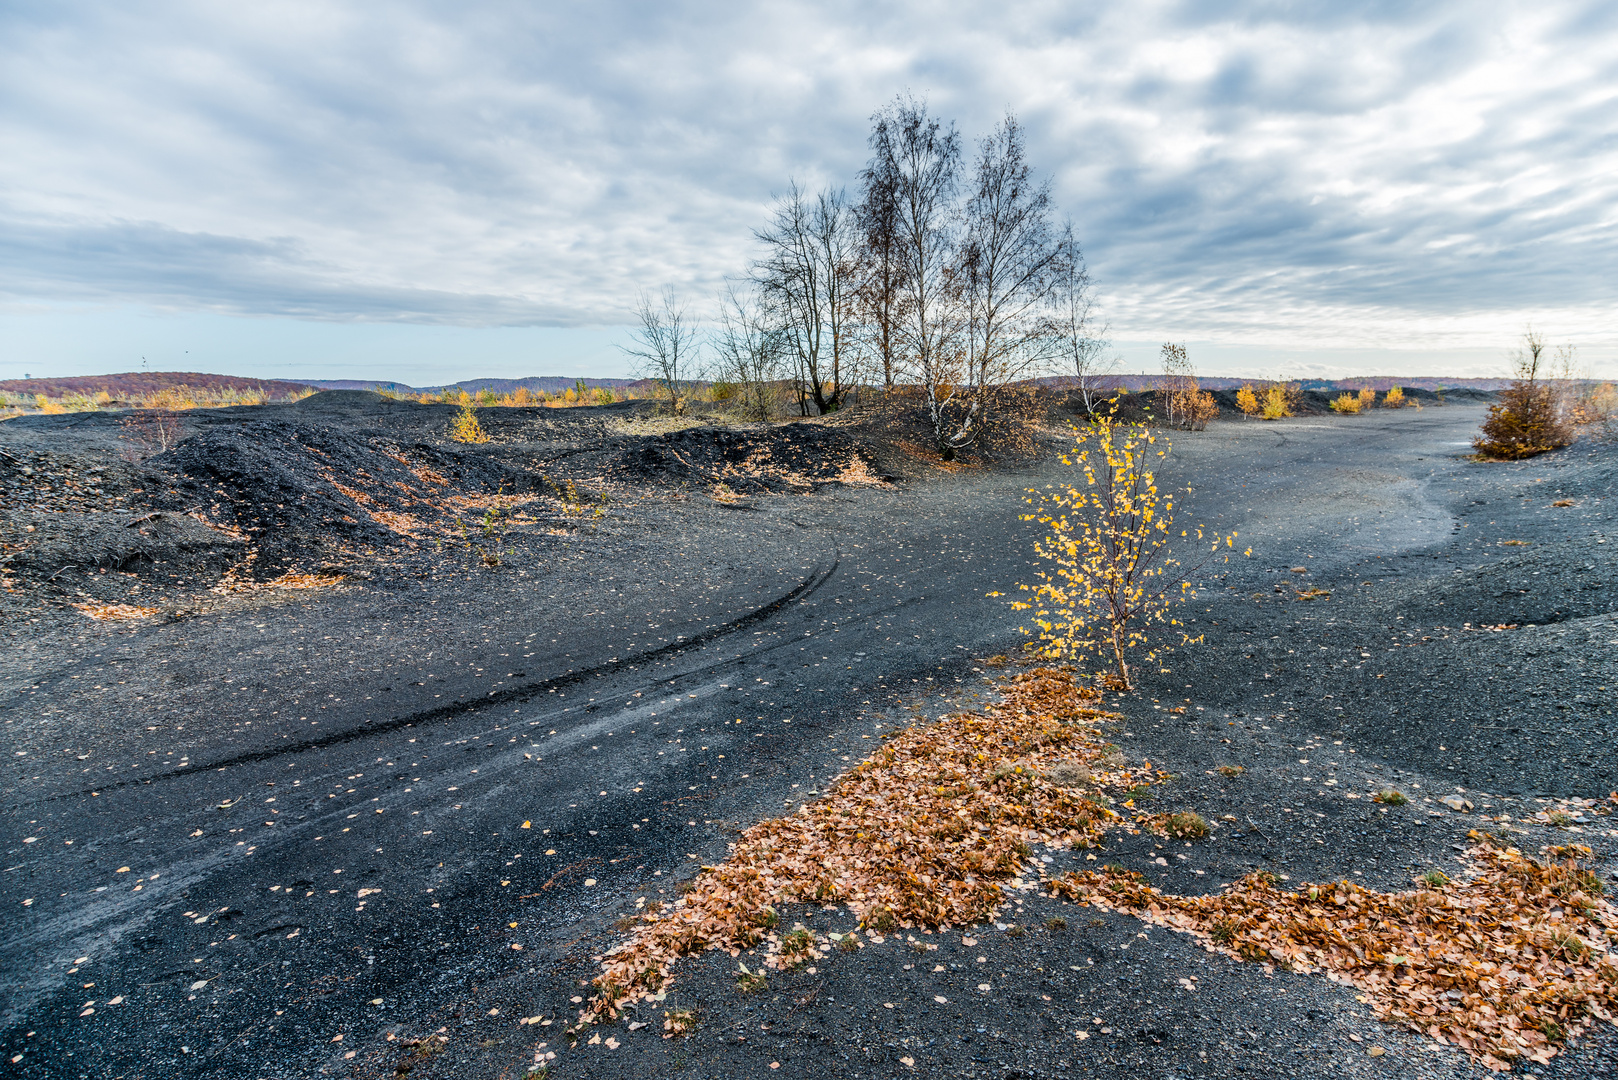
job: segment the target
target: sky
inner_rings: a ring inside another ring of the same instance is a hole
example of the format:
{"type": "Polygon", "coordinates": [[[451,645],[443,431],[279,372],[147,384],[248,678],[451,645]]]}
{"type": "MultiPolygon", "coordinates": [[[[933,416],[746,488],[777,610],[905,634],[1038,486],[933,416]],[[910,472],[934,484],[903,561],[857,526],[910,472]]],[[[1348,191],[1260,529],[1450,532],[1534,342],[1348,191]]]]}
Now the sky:
{"type": "Polygon", "coordinates": [[[1603,2],[1032,2],[598,3],[265,0],[252,4],[7,0],[0,20],[0,378],[186,369],[277,378],[371,378],[425,385],[473,377],[626,375],[622,345],[638,293],[670,286],[698,312],[747,267],[772,200],[789,183],[853,186],[866,158],[870,115],[900,93],[913,93],[975,140],[1011,110],[1027,130],[1031,160],[1078,231],[1122,366],[1152,371],[1161,341],[1184,341],[1206,375],[1499,375],[1525,326],[1577,347],[1591,373],[1618,378],[1618,4],[1603,2]]]}

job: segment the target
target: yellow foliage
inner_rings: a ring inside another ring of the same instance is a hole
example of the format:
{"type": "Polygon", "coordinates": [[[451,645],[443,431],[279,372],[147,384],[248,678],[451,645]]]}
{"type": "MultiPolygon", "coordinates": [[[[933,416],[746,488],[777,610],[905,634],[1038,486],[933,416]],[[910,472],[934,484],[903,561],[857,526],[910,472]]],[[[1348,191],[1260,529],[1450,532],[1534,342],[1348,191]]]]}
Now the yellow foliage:
{"type": "Polygon", "coordinates": [[[1250,416],[1258,414],[1261,408],[1257,394],[1252,384],[1245,384],[1237,391],[1236,400],[1238,407],[1244,414],[1250,416]]]}
{"type": "Polygon", "coordinates": [[[1292,412],[1285,388],[1277,383],[1268,387],[1265,392],[1262,408],[1262,419],[1267,420],[1275,420],[1291,416],[1292,412]]]}
{"type": "Polygon", "coordinates": [[[1344,392],[1330,402],[1330,407],[1335,411],[1341,414],[1358,414],[1361,410],[1362,402],[1361,398],[1351,394],[1344,392]]]}
{"type": "MultiPolygon", "coordinates": [[[[1040,584],[1018,586],[1034,599],[1012,603],[1017,610],[1031,610],[1046,657],[1064,659],[1083,654],[1110,654],[1119,680],[1127,687],[1130,675],[1125,653],[1148,646],[1147,626],[1153,621],[1179,627],[1180,623],[1168,613],[1192,594],[1190,584],[1166,576],[1179,563],[1168,555],[1175,505],[1174,495],[1160,490],[1152,466],[1166,455],[1169,444],[1152,435],[1146,425],[1121,423],[1110,416],[1100,416],[1089,428],[1075,429],[1075,446],[1061,461],[1082,470],[1084,482],[1045,492],[1027,500],[1039,508],[1022,520],[1037,520],[1051,532],[1034,546],[1037,555],[1055,564],[1051,573],[1039,572],[1040,584]]],[[[1158,650],[1147,647],[1146,659],[1155,659],[1158,650]]],[[[1204,539],[1202,527],[1196,526],[1196,540],[1204,539]]],[[[1235,533],[1221,542],[1233,547],[1235,533]]]]}
{"type": "Polygon", "coordinates": [[[36,396],[36,405],[41,413],[52,415],[65,413],[66,409],[60,404],[50,401],[43,393],[36,396]]]}
{"type": "Polygon", "coordinates": [[[476,415],[476,407],[463,390],[461,410],[452,420],[450,435],[452,439],[465,443],[483,443],[489,441],[489,437],[481,427],[476,415]]]}
{"type": "Polygon", "coordinates": [[[1405,403],[1405,397],[1401,387],[1395,386],[1388,390],[1384,397],[1384,407],[1393,409],[1402,408],[1405,403]]]}
{"type": "Polygon", "coordinates": [[[1366,387],[1359,390],[1359,401],[1362,409],[1368,409],[1374,406],[1376,398],[1376,391],[1372,388],[1366,387]]]}

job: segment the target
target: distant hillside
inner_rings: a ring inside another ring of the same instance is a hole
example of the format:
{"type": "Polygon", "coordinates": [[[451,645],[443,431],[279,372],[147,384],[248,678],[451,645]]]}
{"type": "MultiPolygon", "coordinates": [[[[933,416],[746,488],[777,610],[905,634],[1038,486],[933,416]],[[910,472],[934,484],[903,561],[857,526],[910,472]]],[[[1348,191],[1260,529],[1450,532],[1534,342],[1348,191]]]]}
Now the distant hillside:
{"type": "Polygon", "coordinates": [[[447,389],[462,390],[472,393],[489,390],[502,394],[510,393],[520,387],[525,387],[532,392],[556,393],[574,387],[581,382],[590,388],[605,387],[614,389],[640,385],[646,381],[626,378],[612,378],[602,379],[553,376],[532,376],[518,379],[484,378],[463,380],[457,383],[418,387],[398,382],[351,380],[311,380],[310,385],[325,389],[356,389],[387,390],[404,393],[437,393],[447,389]]]}
{"type": "Polygon", "coordinates": [[[29,395],[43,394],[54,399],[66,394],[92,395],[105,390],[114,400],[130,400],[145,397],[174,387],[185,386],[198,391],[257,391],[270,398],[290,397],[308,390],[309,384],[201,373],[175,372],[127,372],[109,375],[15,380],[0,380],[0,391],[29,395]]]}
{"type": "MultiPolygon", "coordinates": [[[[1355,390],[1367,387],[1384,391],[1396,385],[1402,388],[1435,391],[1442,389],[1498,390],[1508,385],[1511,380],[1500,378],[1444,378],[1421,376],[1394,377],[1390,376],[1347,377],[1339,380],[1311,379],[1298,380],[1303,389],[1321,391],[1355,390]]],[[[1121,374],[1107,377],[1111,381],[1133,391],[1156,388],[1163,376],[1147,374],[1121,374]]],[[[1198,377],[1201,388],[1213,390],[1238,388],[1245,383],[1259,381],[1255,378],[1198,377]]],[[[1038,380],[1042,385],[1060,386],[1074,383],[1072,376],[1052,376],[1038,380]]]]}

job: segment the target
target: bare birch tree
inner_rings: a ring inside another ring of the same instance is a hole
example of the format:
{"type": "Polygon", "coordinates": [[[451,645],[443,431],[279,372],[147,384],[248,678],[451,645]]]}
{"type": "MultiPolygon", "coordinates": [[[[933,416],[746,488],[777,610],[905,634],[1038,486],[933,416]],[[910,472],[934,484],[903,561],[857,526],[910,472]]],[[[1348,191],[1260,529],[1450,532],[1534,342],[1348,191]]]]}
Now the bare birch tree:
{"type": "Polygon", "coordinates": [[[1073,373],[1085,415],[1091,414],[1112,389],[1118,361],[1115,355],[1109,354],[1108,327],[1097,327],[1094,320],[1092,282],[1076,244],[1073,258],[1066,267],[1058,289],[1055,338],[1057,352],[1063,368],[1073,373]]]}
{"type": "Polygon", "coordinates": [[[898,203],[899,178],[893,139],[894,131],[885,114],[877,114],[869,142],[873,157],[860,175],[861,198],[856,210],[860,243],[859,319],[867,349],[881,370],[885,389],[892,390],[902,365],[899,346],[904,261],[899,252],[898,203]]]}
{"type": "Polygon", "coordinates": [[[800,410],[808,416],[811,403],[820,416],[836,410],[856,381],[853,306],[857,294],[855,220],[842,191],[826,190],[810,198],[793,182],[787,194],[778,200],[771,226],[755,234],[767,251],[755,267],[755,278],[769,306],[778,314],[788,350],[795,365],[800,410]]]}
{"type": "Polygon", "coordinates": [[[738,411],[750,419],[767,420],[774,414],[786,343],[782,328],[756,295],[730,286],[722,296],[719,320],[712,339],[716,370],[715,377],[733,383],[736,387],[738,411]]]}
{"type": "Polygon", "coordinates": [[[657,382],[669,397],[671,411],[677,415],[684,411],[684,397],[691,381],[700,376],[698,335],[696,328],[683,305],[679,303],[672,287],[666,287],[657,301],[643,291],[635,309],[640,328],[631,332],[635,345],[619,347],[633,360],[638,376],[657,382]]]}
{"type": "Polygon", "coordinates": [[[911,376],[918,382],[939,452],[948,461],[971,436],[968,428],[960,424],[958,406],[967,377],[961,333],[960,296],[955,263],[958,216],[955,201],[961,142],[953,124],[947,127],[928,114],[925,104],[901,96],[876,121],[893,147],[896,250],[900,268],[901,318],[897,324],[899,342],[911,376]]]}
{"type": "Polygon", "coordinates": [[[1035,184],[1026,156],[1024,134],[1015,117],[1009,113],[979,145],[959,256],[958,281],[965,308],[964,334],[970,403],[960,438],[970,437],[996,390],[1040,371],[1058,352],[1058,301],[1079,257],[1070,227],[1054,222],[1049,181],[1035,184]]]}

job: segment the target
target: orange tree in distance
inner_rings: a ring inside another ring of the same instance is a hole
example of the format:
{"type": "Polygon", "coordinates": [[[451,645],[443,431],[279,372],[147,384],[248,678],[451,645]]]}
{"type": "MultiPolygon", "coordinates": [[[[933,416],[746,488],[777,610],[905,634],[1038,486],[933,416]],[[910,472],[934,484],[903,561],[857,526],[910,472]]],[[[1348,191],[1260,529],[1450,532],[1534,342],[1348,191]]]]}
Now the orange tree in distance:
{"type": "MultiPolygon", "coordinates": [[[[1176,497],[1159,489],[1153,467],[1171,448],[1144,424],[1123,423],[1111,415],[1098,415],[1089,427],[1075,429],[1075,446],[1061,457],[1063,464],[1082,470],[1084,480],[1042,493],[1030,488],[1028,502],[1037,509],[1021,519],[1037,520],[1051,531],[1035,545],[1036,554],[1054,564],[1051,572],[1039,571],[1039,583],[1018,585],[1032,600],[1012,602],[1016,610],[1030,610],[1042,642],[1040,653],[1056,660],[1088,654],[1111,657],[1118,687],[1131,689],[1127,652],[1145,648],[1144,658],[1155,661],[1159,649],[1149,647],[1148,628],[1152,622],[1181,627],[1172,610],[1194,594],[1190,583],[1171,573],[1180,563],[1169,555],[1176,497]]],[[[1178,537],[1205,540],[1203,527],[1179,530],[1178,537]]],[[[1211,552],[1233,547],[1236,533],[1214,542],[1211,552]]]]}

